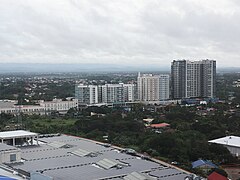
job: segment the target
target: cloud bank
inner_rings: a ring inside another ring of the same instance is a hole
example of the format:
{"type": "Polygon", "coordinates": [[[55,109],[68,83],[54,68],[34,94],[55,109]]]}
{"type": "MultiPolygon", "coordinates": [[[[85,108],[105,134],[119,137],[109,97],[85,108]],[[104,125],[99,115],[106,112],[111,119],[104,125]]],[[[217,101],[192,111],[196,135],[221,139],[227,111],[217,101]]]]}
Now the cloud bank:
{"type": "Polygon", "coordinates": [[[240,0],[168,0],[80,0],[0,0],[0,63],[78,63],[111,64],[147,65],[168,66],[173,59],[216,59],[219,67],[232,66],[240,66],[240,25],[239,21],[240,17],[240,0]]]}

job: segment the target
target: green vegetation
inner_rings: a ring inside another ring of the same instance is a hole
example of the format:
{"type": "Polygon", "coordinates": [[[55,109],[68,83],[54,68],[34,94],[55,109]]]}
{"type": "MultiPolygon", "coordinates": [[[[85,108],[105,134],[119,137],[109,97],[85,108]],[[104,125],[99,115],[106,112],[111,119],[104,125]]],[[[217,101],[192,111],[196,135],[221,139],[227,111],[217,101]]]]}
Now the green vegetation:
{"type": "MultiPolygon", "coordinates": [[[[216,109],[214,114],[204,116],[198,115],[198,106],[192,107],[168,106],[153,113],[151,106],[146,106],[138,104],[131,107],[132,111],[128,112],[124,111],[124,108],[90,107],[78,112],[72,109],[63,117],[50,116],[38,116],[34,115],[30,116],[26,115],[22,117],[24,126],[31,131],[42,133],[63,133],[75,135],[113,144],[124,147],[132,148],[138,151],[164,160],[169,162],[176,161],[178,165],[186,169],[191,169],[191,162],[201,158],[211,160],[218,165],[228,163],[236,163],[238,160],[231,156],[228,150],[221,146],[208,143],[208,140],[221,137],[229,134],[240,135],[239,129],[240,125],[240,118],[223,112],[228,104],[210,104],[209,106],[216,109]],[[148,117],[154,118],[158,122],[166,122],[171,124],[171,128],[158,133],[144,126],[142,119],[148,117]],[[105,116],[98,115],[90,116],[90,112],[96,112],[100,114],[105,114],[105,116]]],[[[16,120],[16,117],[2,114],[1,119],[10,122],[16,120]]],[[[202,106],[201,109],[207,109],[208,107],[202,106]]]]}

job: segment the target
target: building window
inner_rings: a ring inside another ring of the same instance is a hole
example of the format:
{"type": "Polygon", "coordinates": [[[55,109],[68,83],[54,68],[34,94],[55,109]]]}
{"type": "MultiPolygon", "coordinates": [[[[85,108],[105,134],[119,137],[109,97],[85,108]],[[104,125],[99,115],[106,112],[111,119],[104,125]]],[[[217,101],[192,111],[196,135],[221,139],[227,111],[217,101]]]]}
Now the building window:
{"type": "Polygon", "coordinates": [[[10,162],[15,162],[16,160],[16,154],[10,154],[10,162]]]}

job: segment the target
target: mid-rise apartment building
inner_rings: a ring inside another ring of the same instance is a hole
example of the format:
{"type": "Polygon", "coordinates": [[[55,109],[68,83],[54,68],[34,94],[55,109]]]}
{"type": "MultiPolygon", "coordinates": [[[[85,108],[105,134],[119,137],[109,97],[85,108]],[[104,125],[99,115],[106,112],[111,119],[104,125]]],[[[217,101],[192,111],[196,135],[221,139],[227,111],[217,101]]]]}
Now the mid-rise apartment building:
{"type": "Polygon", "coordinates": [[[142,76],[139,72],[138,79],[138,99],[141,101],[156,101],[169,99],[169,75],[167,74],[158,75],[146,74],[142,74],[142,76]]]}
{"type": "Polygon", "coordinates": [[[171,78],[172,98],[175,99],[187,98],[196,97],[208,97],[212,98],[215,96],[216,68],[216,61],[212,60],[191,61],[187,60],[174,60],[171,65],[171,78]]]}
{"type": "Polygon", "coordinates": [[[75,98],[78,99],[78,103],[81,104],[88,104],[107,103],[111,103],[128,102],[132,102],[136,99],[134,97],[135,85],[133,84],[125,84],[121,83],[119,84],[115,84],[95,85],[85,85],[81,84],[75,86],[75,98]]]}
{"type": "Polygon", "coordinates": [[[75,97],[78,101],[79,104],[97,104],[99,101],[100,100],[98,96],[99,89],[98,86],[94,85],[86,85],[80,84],[75,86],[75,97]]]}

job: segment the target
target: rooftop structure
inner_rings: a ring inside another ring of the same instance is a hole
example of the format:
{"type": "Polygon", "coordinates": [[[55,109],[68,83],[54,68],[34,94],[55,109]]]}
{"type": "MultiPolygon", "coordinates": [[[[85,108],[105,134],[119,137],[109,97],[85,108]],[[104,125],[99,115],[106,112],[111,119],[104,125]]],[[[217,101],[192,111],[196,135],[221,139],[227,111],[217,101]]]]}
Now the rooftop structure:
{"type": "MultiPolygon", "coordinates": [[[[30,144],[33,145],[33,140],[34,138],[38,139],[38,134],[36,133],[31,132],[22,130],[17,130],[15,131],[10,131],[0,132],[0,140],[2,143],[9,144],[15,146],[17,145],[16,142],[17,139],[24,139],[28,140],[28,139],[30,140],[30,144]]],[[[37,139],[37,143],[38,145],[38,141],[37,139]]]]}
{"type": "Polygon", "coordinates": [[[132,173],[124,177],[124,180],[152,180],[156,179],[156,178],[144,175],[140,173],[136,172],[132,172],[132,173]]]}
{"type": "Polygon", "coordinates": [[[20,162],[21,158],[21,153],[20,149],[19,149],[15,147],[11,146],[1,143],[0,144],[0,164],[3,163],[13,163],[20,162]]]}
{"type": "Polygon", "coordinates": [[[151,118],[147,118],[142,120],[146,123],[153,123],[151,122],[155,119],[151,118]]]}
{"type": "Polygon", "coordinates": [[[154,159],[145,159],[140,156],[126,153],[121,148],[113,146],[106,146],[102,143],[82,138],[66,135],[55,135],[53,136],[39,136],[40,145],[32,146],[24,146],[20,147],[23,161],[20,163],[10,163],[8,166],[22,174],[28,177],[38,176],[44,179],[52,179],[56,180],[65,179],[77,180],[81,179],[86,180],[105,180],[109,179],[120,180],[130,180],[141,179],[149,180],[153,179],[176,180],[182,180],[190,174],[180,169],[175,168],[169,164],[163,163],[154,159]]]}

